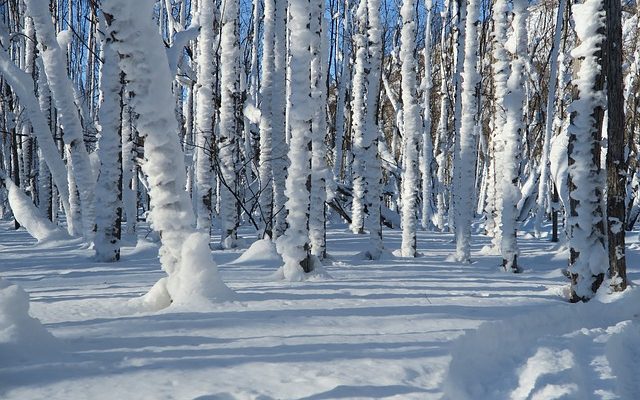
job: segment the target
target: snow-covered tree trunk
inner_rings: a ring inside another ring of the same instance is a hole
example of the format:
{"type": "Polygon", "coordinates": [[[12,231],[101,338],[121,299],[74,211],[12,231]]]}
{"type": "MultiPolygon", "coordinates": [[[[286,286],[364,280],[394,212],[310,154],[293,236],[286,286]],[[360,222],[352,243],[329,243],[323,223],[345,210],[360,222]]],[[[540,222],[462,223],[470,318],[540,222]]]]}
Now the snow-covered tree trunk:
{"type": "Polygon", "coordinates": [[[326,66],[327,62],[324,20],[324,0],[312,0],[311,5],[311,29],[312,35],[311,48],[311,92],[314,111],[312,125],[312,150],[309,230],[311,254],[322,260],[326,254],[325,205],[327,181],[330,172],[327,167],[325,159],[326,153],[325,137],[327,129],[326,96],[326,66]]]}
{"type": "Polygon", "coordinates": [[[238,24],[239,14],[239,6],[236,0],[224,0],[222,7],[221,51],[220,60],[221,97],[220,114],[220,132],[218,144],[218,166],[220,171],[219,178],[221,180],[220,197],[221,244],[223,248],[232,248],[237,246],[237,200],[235,196],[237,191],[237,169],[240,131],[242,133],[242,118],[240,114],[242,107],[242,96],[240,85],[240,68],[239,28],[238,24]]]}
{"type": "Polygon", "coordinates": [[[262,80],[260,88],[260,94],[261,102],[260,107],[261,115],[259,128],[260,132],[259,174],[260,188],[260,209],[264,226],[264,234],[269,237],[273,236],[274,211],[273,204],[274,191],[272,150],[273,122],[274,113],[273,104],[273,92],[275,65],[275,16],[277,4],[277,0],[265,0],[264,7],[262,61],[262,80]]]}
{"type": "Polygon", "coordinates": [[[477,69],[479,54],[477,23],[479,19],[479,2],[475,0],[468,0],[465,11],[461,8],[461,15],[466,15],[465,24],[464,57],[464,68],[462,74],[461,108],[459,130],[459,143],[457,147],[455,172],[457,185],[454,189],[455,219],[456,256],[457,261],[465,263],[470,262],[470,250],[471,226],[474,210],[474,183],[473,179],[476,161],[476,139],[478,126],[477,109],[480,78],[477,69]]]}
{"type": "Polygon", "coordinates": [[[421,165],[420,163],[422,178],[422,200],[421,225],[423,229],[429,229],[432,225],[431,219],[433,214],[432,205],[432,170],[433,148],[431,133],[432,118],[431,117],[431,90],[433,85],[432,81],[431,50],[431,42],[432,0],[425,0],[426,19],[425,28],[424,71],[422,86],[423,88],[423,123],[421,165]]]}
{"type": "Polygon", "coordinates": [[[560,0],[558,5],[551,52],[550,57],[549,83],[546,107],[545,126],[543,144],[540,165],[540,176],[537,199],[537,208],[534,226],[535,235],[539,237],[541,232],[543,219],[546,213],[549,208],[546,201],[549,197],[549,159],[550,145],[553,127],[553,122],[555,117],[554,108],[556,96],[556,90],[558,78],[558,56],[563,25],[564,23],[564,14],[566,6],[566,0],[560,0]]]}
{"type": "Polygon", "coordinates": [[[311,95],[311,80],[310,76],[311,56],[309,49],[311,11],[307,1],[291,1],[289,5],[289,50],[290,54],[289,69],[290,73],[288,111],[289,127],[291,134],[288,153],[290,162],[286,184],[287,201],[285,206],[288,211],[287,218],[288,227],[285,233],[277,241],[278,252],[282,255],[284,263],[282,271],[285,279],[291,281],[303,280],[304,272],[310,272],[313,268],[313,260],[310,254],[308,228],[310,201],[310,179],[312,124],[314,106],[311,95]]]}
{"type": "Polygon", "coordinates": [[[417,191],[419,186],[418,161],[418,134],[423,131],[423,125],[421,120],[420,109],[417,102],[416,66],[417,62],[415,54],[416,44],[416,12],[417,0],[403,0],[401,11],[402,22],[400,56],[401,62],[401,75],[403,114],[403,135],[404,161],[402,179],[402,232],[401,255],[405,257],[415,257],[417,253],[416,243],[417,207],[417,191]]]}
{"type": "Polygon", "coordinates": [[[356,234],[363,233],[364,223],[365,189],[364,172],[363,138],[366,127],[366,92],[369,82],[369,61],[367,31],[368,21],[367,0],[360,0],[356,12],[356,31],[354,35],[355,59],[352,86],[352,126],[351,137],[353,158],[352,167],[352,184],[351,231],[356,234]]]}
{"type": "Polygon", "coordinates": [[[604,183],[600,169],[600,143],[604,101],[602,63],[602,51],[604,39],[604,13],[601,0],[586,0],[582,3],[573,5],[576,32],[579,44],[571,53],[575,59],[577,68],[573,82],[577,90],[577,97],[573,102],[570,109],[572,116],[569,128],[569,176],[568,181],[570,201],[570,213],[568,218],[570,251],[569,270],[571,278],[571,291],[570,298],[571,302],[586,301],[593,297],[605,277],[608,263],[604,240],[604,218],[602,206],[602,190],[604,183]]]}
{"type": "Polygon", "coordinates": [[[68,188],[70,208],[66,217],[68,232],[71,236],[77,236],[82,234],[82,215],[80,201],[80,197],[76,181],[76,177],[74,173],[74,160],[71,153],[71,148],[65,145],[64,149],[65,159],[66,157],[67,179],[69,184],[68,188]]]}
{"type": "Polygon", "coordinates": [[[342,36],[340,58],[341,69],[337,79],[338,91],[336,103],[335,132],[334,157],[333,173],[336,180],[340,180],[343,167],[343,157],[344,159],[343,145],[345,129],[345,115],[347,111],[347,106],[345,101],[348,88],[351,87],[351,49],[349,37],[351,30],[350,24],[351,20],[351,6],[349,0],[344,0],[342,23],[342,36]]]}
{"type": "Polygon", "coordinates": [[[523,121],[523,106],[525,99],[525,94],[523,90],[525,68],[528,45],[526,23],[528,14],[527,10],[528,0],[515,0],[513,7],[514,14],[512,23],[514,35],[514,46],[511,50],[514,56],[511,66],[511,71],[507,85],[508,92],[504,98],[504,106],[506,110],[506,122],[498,139],[503,153],[500,159],[499,169],[502,175],[499,183],[501,196],[500,200],[501,220],[501,244],[502,264],[506,271],[519,272],[518,259],[517,232],[517,225],[516,221],[518,214],[517,204],[521,197],[519,182],[522,134],[525,130],[525,121],[523,121]]]}
{"type": "Polygon", "coordinates": [[[494,98],[492,110],[491,159],[489,163],[488,191],[486,205],[486,213],[487,223],[485,227],[490,235],[493,236],[492,244],[495,249],[500,249],[502,241],[502,184],[502,173],[504,146],[505,141],[502,137],[502,132],[507,121],[505,102],[505,98],[508,92],[508,86],[507,82],[510,74],[510,68],[508,54],[505,48],[507,41],[507,34],[509,9],[506,0],[496,0],[494,5],[493,16],[492,53],[493,57],[492,69],[493,77],[493,94],[494,98]]]}
{"type": "Polygon", "coordinates": [[[54,142],[52,133],[47,119],[43,113],[39,99],[44,100],[48,97],[42,92],[42,84],[41,89],[40,98],[35,98],[33,81],[32,77],[20,69],[12,62],[10,57],[6,50],[0,48],[0,72],[19,99],[24,108],[24,113],[30,122],[40,150],[50,172],[54,183],[58,189],[61,201],[66,212],[70,214],[69,193],[69,185],[67,177],[67,171],[63,161],[54,142]]]}
{"type": "Polygon", "coordinates": [[[284,233],[286,228],[285,185],[288,163],[287,154],[288,148],[286,140],[285,119],[286,95],[286,34],[287,4],[286,0],[275,0],[275,7],[274,16],[275,20],[274,29],[274,60],[273,83],[271,107],[273,114],[271,124],[273,183],[273,209],[274,217],[273,238],[276,239],[284,233]]]}
{"type": "Polygon", "coordinates": [[[367,210],[365,221],[365,227],[369,232],[369,247],[365,252],[366,257],[374,260],[381,258],[383,247],[380,214],[382,195],[382,174],[380,156],[378,151],[379,131],[377,120],[378,103],[380,88],[379,86],[383,51],[382,36],[382,28],[380,20],[380,0],[367,0],[368,24],[367,34],[368,40],[368,82],[366,101],[365,127],[362,146],[364,159],[365,202],[367,210]]]}
{"type": "Polygon", "coordinates": [[[122,187],[123,183],[122,168],[122,127],[120,119],[123,106],[123,85],[124,79],[118,66],[118,55],[113,49],[110,42],[104,40],[102,48],[103,63],[101,67],[101,103],[99,111],[99,130],[98,153],[100,160],[100,168],[96,188],[96,212],[94,246],[96,257],[99,261],[112,262],[120,259],[120,245],[122,221],[122,187]]]}
{"type": "Polygon", "coordinates": [[[203,299],[227,299],[231,292],[219,278],[216,265],[211,258],[208,235],[195,230],[195,217],[185,188],[186,178],[183,154],[178,139],[178,125],[174,112],[174,98],[171,92],[172,79],[164,46],[152,18],[154,0],[111,0],[104,3],[104,13],[108,24],[107,37],[113,41],[113,48],[120,54],[119,65],[128,78],[127,91],[132,94],[130,103],[138,116],[136,125],[139,133],[145,140],[145,161],[143,169],[148,179],[151,210],[150,217],[153,229],[159,232],[161,239],[160,260],[169,277],[160,280],[145,299],[150,307],[160,308],[175,304],[183,304],[203,299]]]}
{"type": "Polygon", "coordinates": [[[135,234],[137,227],[137,210],[138,206],[137,179],[137,167],[134,162],[135,150],[130,107],[125,93],[123,97],[123,104],[121,120],[122,128],[122,164],[123,182],[122,186],[123,196],[123,208],[126,219],[126,234],[131,235],[135,234]]]}
{"type": "MultiPolygon", "coordinates": [[[[446,24],[442,24],[440,42],[441,53],[440,68],[440,78],[441,82],[439,91],[440,99],[440,105],[439,122],[436,132],[437,144],[436,148],[437,178],[437,211],[435,217],[435,224],[438,230],[444,231],[445,225],[446,200],[447,198],[445,182],[447,158],[447,144],[449,112],[449,101],[447,83],[447,69],[445,63],[445,51],[447,32],[446,24]]],[[[449,1],[446,1],[446,5],[442,9],[440,14],[441,20],[445,20],[449,13],[449,1]]]]}
{"type": "Polygon", "coordinates": [[[83,235],[87,241],[92,240],[94,219],[94,192],[95,180],[83,138],[83,129],[78,110],[74,102],[75,95],[73,85],[67,74],[65,52],[60,46],[57,40],[47,3],[39,0],[25,0],[28,14],[33,20],[37,38],[42,50],[41,55],[50,90],[56,105],[61,122],[64,127],[65,145],[69,146],[74,168],[74,173],[81,199],[83,235]]]}
{"type": "Polygon", "coordinates": [[[453,94],[454,98],[453,111],[453,136],[448,140],[453,140],[452,162],[450,174],[451,178],[451,189],[449,194],[450,198],[448,205],[448,216],[449,230],[455,232],[456,228],[457,214],[457,209],[458,205],[456,199],[458,195],[456,192],[461,186],[461,176],[460,169],[461,161],[459,157],[460,151],[460,136],[462,120],[462,108],[463,74],[465,55],[465,37],[467,4],[465,0],[453,0],[451,4],[452,6],[452,35],[453,39],[452,44],[453,52],[452,56],[453,60],[452,65],[454,70],[453,77],[453,94]]]}
{"type": "Polygon", "coordinates": [[[196,103],[196,163],[195,167],[196,197],[196,225],[198,229],[209,232],[211,228],[213,209],[213,166],[212,153],[214,148],[213,143],[214,122],[216,114],[214,94],[217,89],[216,74],[216,36],[218,29],[217,22],[216,7],[214,3],[210,1],[201,3],[199,8],[198,21],[200,28],[197,47],[197,85],[195,89],[197,98],[196,103]]]}

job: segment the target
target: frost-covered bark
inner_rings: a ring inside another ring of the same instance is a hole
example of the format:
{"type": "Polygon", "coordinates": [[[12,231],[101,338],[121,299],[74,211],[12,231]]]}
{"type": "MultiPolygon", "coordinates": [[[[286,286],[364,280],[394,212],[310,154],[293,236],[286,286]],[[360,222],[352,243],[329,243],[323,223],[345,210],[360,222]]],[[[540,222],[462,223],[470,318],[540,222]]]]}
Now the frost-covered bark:
{"type": "Polygon", "coordinates": [[[41,47],[41,54],[45,72],[61,123],[64,127],[65,145],[69,147],[73,163],[75,176],[81,200],[83,231],[83,235],[86,240],[91,240],[93,235],[94,213],[94,190],[95,182],[88,153],[83,140],[83,131],[78,110],[74,102],[75,95],[72,82],[68,77],[66,66],[65,52],[60,46],[57,40],[47,3],[39,0],[25,0],[27,12],[33,21],[38,41],[41,47]]]}
{"type": "Polygon", "coordinates": [[[123,86],[118,65],[118,55],[111,46],[110,39],[103,41],[102,52],[103,63],[101,67],[101,103],[99,113],[98,153],[100,160],[100,168],[96,188],[96,212],[94,246],[97,260],[108,262],[120,260],[120,246],[122,219],[122,138],[121,111],[123,107],[123,86]]]}
{"type": "Polygon", "coordinates": [[[262,78],[260,90],[261,103],[260,107],[261,115],[259,128],[260,132],[259,174],[260,186],[260,209],[264,226],[264,234],[270,237],[273,236],[274,211],[273,206],[273,176],[272,151],[273,119],[274,115],[273,104],[273,93],[275,62],[274,48],[275,44],[275,16],[277,0],[265,0],[264,7],[262,65],[262,78]]]}
{"type": "Polygon", "coordinates": [[[214,3],[210,1],[201,3],[199,8],[198,21],[200,28],[197,46],[198,57],[197,62],[196,110],[195,124],[196,130],[196,163],[195,167],[196,191],[196,227],[208,233],[211,227],[213,210],[213,163],[212,159],[214,122],[216,112],[215,107],[214,94],[217,88],[216,75],[216,42],[217,22],[216,7],[214,3]]]}
{"type": "Polygon", "coordinates": [[[550,59],[549,82],[546,109],[544,137],[540,165],[540,177],[538,189],[536,219],[535,217],[534,229],[537,237],[540,235],[543,219],[548,209],[546,200],[549,198],[549,156],[554,116],[554,108],[556,96],[556,89],[558,78],[558,56],[562,31],[564,20],[564,12],[566,5],[566,0],[560,0],[558,6],[556,13],[556,19],[550,59]]]}
{"type": "Polygon", "coordinates": [[[404,159],[402,181],[402,236],[401,253],[403,257],[414,257],[418,254],[416,248],[417,202],[417,191],[419,187],[418,162],[418,134],[423,131],[423,125],[421,120],[420,109],[417,103],[416,64],[417,62],[415,54],[416,44],[416,10],[417,0],[403,0],[401,11],[402,22],[400,55],[401,65],[403,116],[403,135],[404,159]]]}
{"type": "Polygon", "coordinates": [[[426,19],[425,26],[424,72],[422,85],[423,89],[423,123],[421,163],[420,165],[421,169],[422,179],[421,185],[422,189],[422,200],[421,225],[423,229],[427,229],[431,227],[432,212],[432,170],[433,148],[431,133],[431,126],[432,124],[430,99],[432,86],[431,43],[432,0],[425,0],[426,19]]]}
{"type": "Polygon", "coordinates": [[[239,140],[242,130],[242,95],[240,85],[240,67],[239,28],[238,24],[239,14],[239,6],[237,0],[224,0],[222,7],[221,21],[222,25],[221,34],[220,76],[221,82],[220,131],[218,146],[218,156],[219,179],[221,179],[220,200],[221,245],[225,248],[232,248],[237,246],[237,201],[235,195],[237,191],[237,169],[239,145],[239,140]]]}
{"type": "Polygon", "coordinates": [[[342,23],[342,37],[340,57],[341,65],[340,73],[338,77],[338,91],[336,103],[335,132],[334,157],[333,173],[336,180],[340,180],[343,169],[343,161],[344,155],[343,150],[343,146],[345,126],[345,115],[347,111],[346,98],[347,89],[351,87],[351,47],[349,39],[351,32],[351,4],[349,0],[344,0],[342,23]]]}
{"type": "Polygon", "coordinates": [[[308,226],[310,199],[309,187],[310,179],[311,148],[313,109],[314,105],[311,99],[311,81],[310,77],[311,55],[309,50],[310,28],[310,13],[309,4],[305,1],[297,1],[289,3],[289,32],[290,54],[289,69],[290,73],[288,110],[289,128],[291,134],[289,156],[290,163],[286,183],[286,191],[287,201],[285,206],[288,211],[287,217],[288,229],[277,241],[278,252],[282,255],[284,263],[282,270],[285,280],[296,281],[302,280],[305,272],[310,272],[313,268],[313,262],[309,252],[309,243],[308,226]]]}
{"type": "Polygon", "coordinates": [[[602,66],[602,57],[604,18],[601,0],[586,0],[582,3],[573,5],[576,32],[579,44],[571,53],[573,57],[580,61],[573,82],[577,90],[577,97],[571,105],[572,118],[569,128],[569,180],[570,214],[568,218],[570,251],[569,270],[571,278],[571,301],[586,301],[592,298],[604,279],[608,263],[604,242],[604,222],[602,206],[602,188],[604,183],[600,171],[600,131],[602,122],[604,101],[602,66]]]}
{"type": "Polygon", "coordinates": [[[382,170],[378,144],[380,135],[377,120],[377,116],[379,93],[379,87],[383,49],[382,40],[382,28],[380,20],[380,0],[368,0],[368,27],[367,31],[369,59],[368,66],[369,71],[366,104],[365,130],[363,138],[365,193],[367,212],[365,220],[365,227],[369,232],[369,245],[365,253],[366,258],[379,259],[382,254],[383,247],[380,217],[382,190],[382,170]]]}
{"type": "Polygon", "coordinates": [[[471,226],[474,210],[474,173],[476,158],[476,140],[478,125],[477,117],[478,87],[480,77],[477,71],[479,49],[477,31],[477,24],[479,17],[479,2],[475,0],[468,0],[466,13],[461,9],[461,15],[466,15],[466,19],[464,47],[464,68],[462,74],[461,115],[455,169],[457,187],[454,188],[455,219],[456,258],[460,262],[470,263],[470,250],[471,226]]]}
{"type": "Polygon", "coordinates": [[[273,239],[277,238],[283,234],[286,226],[285,219],[286,215],[285,204],[286,200],[285,191],[285,183],[288,165],[287,154],[288,147],[286,141],[285,118],[286,96],[286,69],[285,65],[286,45],[286,20],[287,2],[283,0],[275,0],[274,48],[274,64],[272,97],[271,106],[273,114],[271,123],[272,131],[272,157],[273,179],[273,206],[274,218],[273,239]]]}
{"type": "MultiPolygon", "coordinates": [[[[441,82],[439,91],[440,99],[440,105],[439,122],[436,130],[437,146],[436,144],[437,182],[437,211],[434,220],[437,230],[444,231],[445,225],[446,201],[447,197],[445,181],[447,158],[447,134],[448,136],[449,103],[447,83],[447,69],[445,63],[444,51],[443,50],[440,62],[440,76],[441,82]]],[[[442,24],[440,42],[441,49],[444,49],[446,45],[447,31],[446,24],[442,24]]],[[[440,12],[441,20],[445,20],[449,12],[449,3],[448,0],[440,12]]]]}
{"type": "Polygon", "coordinates": [[[363,233],[364,223],[365,188],[364,171],[363,137],[366,127],[366,91],[369,83],[368,66],[368,50],[367,29],[368,23],[367,0],[360,0],[356,12],[356,31],[354,35],[354,49],[355,53],[354,74],[352,82],[352,100],[351,104],[352,114],[352,143],[353,161],[351,166],[352,172],[352,200],[350,229],[354,233],[363,233]]]}
{"type": "Polygon", "coordinates": [[[521,197],[519,185],[519,173],[520,169],[522,133],[525,131],[523,117],[523,106],[525,99],[525,94],[523,89],[526,58],[528,47],[526,24],[528,14],[527,9],[528,2],[524,0],[515,0],[513,7],[514,14],[512,23],[514,35],[514,46],[511,50],[514,56],[511,66],[511,71],[507,85],[508,92],[504,98],[504,106],[506,110],[506,123],[503,128],[499,140],[503,153],[499,160],[501,162],[498,166],[502,176],[499,182],[501,194],[500,198],[501,222],[501,241],[500,248],[503,260],[502,264],[506,271],[520,272],[518,265],[517,226],[516,221],[518,214],[517,204],[521,197]]]}
{"type": "Polygon", "coordinates": [[[170,89],[172,79],[165,50],[152,19],[154,0],[111,0],[104,3],[104,11],[109,27],[106,35],[113,39],[113,47],[120,55],[120,66],[128,80],[128,92],[133,93],[130,103],[138,116],[136,125],[139,133],[145,140],[145,161],[143,168],[148,180],[151,210],[150,218],[153,229],[159,232],[161,238],[160,261],[168,276],[160,280],[146,297],[147,304],[157,308],[166,307],[172,303],[183,304],[203,299],[224,299],[230,295],[230,291],[219,278],[216,265],[211,258],[208,235],[194,230],[195,218],[185,187],[186,178],[183,154],[178,141],[178,124],[173,113],[174,99],[170,89]]]}
{"type": "Polygon", "coordinates": [[[324,35],[326,30],[324,26],[324,0],[312,0],[311,5],[311,29],[312,33],[311,50],[311,92],[314,112],[312,124],[312,148],[309,232],[311,251],[312,255],[322,260],[326,254],[325,208],[327,180],[330,173],[325,160],[326,152],[325,138],[327,129],[326,97],[326,42],[324,35]]]}
{"type": "Polygon", "coordinates": [[[502,240],[502,187],[501,183],[502,179],[503,154],[505,141],[502,137],[502,132],[507,121],[505,102],[505,98],[508,92],[507,82],[510,72],[509,58],[505,46],[507,39],[507,22],[509,11],[506,0],[496,0],[493,13],[493,24],[494,28],[492,36],[493,56],[493,61],[492,65],[494,97],[492,112],[492,130],[491,138],[492,156],[489,162],[489,173],[487,189],[486,214],[487,222],[485,226],[489,234],[493,236],[492,244],[495,249],[500,249],[502,240]]]}

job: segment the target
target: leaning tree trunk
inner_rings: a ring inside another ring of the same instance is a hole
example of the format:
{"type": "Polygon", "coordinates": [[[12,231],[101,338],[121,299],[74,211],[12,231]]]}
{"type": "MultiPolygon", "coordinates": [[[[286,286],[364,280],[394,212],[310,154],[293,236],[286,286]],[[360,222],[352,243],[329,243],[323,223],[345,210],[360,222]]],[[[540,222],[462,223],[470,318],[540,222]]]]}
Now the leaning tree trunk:
{"type": "Polygon", "coordinates": [[[229,297],[230,291],[219,278],[216,264],[212,261],[209,245],[209,235],[195,231],[195,218],[191,203],[185,190],[186,178],[184,159],[178,138],[178,125],[174,112],[174,98],[171,91],[172,79],[164,46],[158,35],[152,17],[154,0],[111,0],[104,3],[104,13],[108,24],[107,37],[119,55],[119,66],[127,76],[127,91],[132,94],[130,104],[138,116],[136,126],[141,137],[145,139],[145,161],[143,168],[148,180],[150,200],[150,218],[153,229],[159,232],[161,237],[160,260],[168,276],[161,279],[146,297],[149,306],[156,308],[206,299],[224,299],[229,297]]]}
{"type": "Polygon", "coordinates": [[[81,200],[83,235],[87,241],[92,240],[94,219],[94,190],[95,182],[88,153],[83,138],[83,128],[79,115],[79,111],[74,102],[75,95],[72,82],[67,75],[65,53],[58,43],[50,13],[46,3],[39,0],[25,0],[28,14],[33,20],[37,38],[42,49],[41,53],[45,72],[53,98],[55,102],[64,131],[65,143],[70,150],[74,172],[81,200]]]}

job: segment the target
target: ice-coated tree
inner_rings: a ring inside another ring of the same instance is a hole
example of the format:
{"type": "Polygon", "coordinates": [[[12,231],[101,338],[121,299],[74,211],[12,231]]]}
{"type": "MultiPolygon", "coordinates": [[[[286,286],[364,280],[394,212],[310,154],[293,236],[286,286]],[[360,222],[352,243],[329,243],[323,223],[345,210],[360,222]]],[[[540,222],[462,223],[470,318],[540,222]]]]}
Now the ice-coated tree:
{"type": "Polygon", "coordinates": [[[576,69],[572,83],[577,91],[577,97],[571,105],[570,111],[572,116],[569,128],[568,163],[568,178],[570,211],[568,216],[570,253],[569,271],[571,282],[570,302],[587,301],[593,297],[605,278],[608,262],[605,246],[604,218],[602,204],[604,181],[600,169],[600,141],[604,110],[602,58],[602,53],[605,37],[603,33],[605,18],[602,0],[586,0],[582,3],[573,5],[572,9],[575,21],[575,29],[579,45],[572,50],[572,55],[578,62],[574,63],[576,69]]]}
{"type": "Polygon", "coordinates": [[[204,1],[199,5],[197,17],[200,28],[197,45],[197,83],[195,89],[197,98],[196,103],[195,133],[196,137],[196,163],[195,167],[196,197],[196,220],[197,228],[206,232],[210,232],[213,212],[213,164],[212,155],[214,148],[214,133],[216,115],[214,94],[217,90],[217,63],[216,59],[218,23],[217,8],[213,1],[204,1]]]}
{"type": "Polygon", "coordinates": [[[240,65],[239,30],[239,6],[237,0],[224,0],[222,4],[221,24],[220,85],[221,95],[218,149],[218,158],[219,178],[221,182],[220,191],[220,206],[221,244],[223,248],[233,248],[237,246],[237,235],[238,221],[237,210],[238,206],[236,194],[237,190],[237,178],[239,158],[239,142],[243,129],[242,109],[243,105],[240,83],[241,76],[240,65]]]}
{"type": "Polygon", "coordinates": [[[301,281],[304,277],[304,273],[312,271],[314,264],[310,251],[308,227],[310,203],[311,155],[312,125],[314,106],[311,95],[311,54],[309,50],[311,6],[307,1],[293,0],[289,4],[288,34],[289,38],[289,94],[290,98],[287,102],[290,135],[288,156],[290,161],[286,183],[286,192],[287,199],[285,207],[288,211],[286,219],[288,226],[284,234],[276,241],[278,252],[282,255],[284,263],[282,270],[284,279],[291,281],[301,281]]]}
{"type": "Polygon", "coordinates": [[[92,240],[93,234],[94,214],[95,206],[94,202],[95,196],[94,190],[95,180],[83,136],[83,127],[79,115],[79,111],[74,102],[75,97],[73,85],[67,73],[65,52],[58,42],[47,3],[39,0],[25,0],[28,15],[32,18],[40,47],[44,70],[48,80],[50,90],[56,105],[59,118],[64,128],[65,145],[69,148],[74,168],[73,171],[81,200],[83,235],[86,240],[92,240]]]}
{"type": "Polygon", "coordinates": [[[153,229],[161,234],[160,261],[168,276],[159,281],[145,299],[148,306],[155,308],[167,307],[171,304],[186,304],[205,299],[228,299],[231,292],[219,278],[216,265],[211,258],[208,234],[196,231],[193,209],[185,190],[186,178],[184,159],[178,139],[178,125],[174,112],[174,98],[171,92],[172,78],[165,49],[152,18],[154,0],[111,0],[104,3],[104,14],[108,25],[107,34],[113,41],[113,48],[119,55],[119,66],[127,77],[127,90],[131,95],[130,104],[137,115],[136,128],[145,141],[143,172],[147,177],[151,208],[150,218],[153,229]]]}
{"type": "Polygon", "coordinates": [[[123,81],[118,64],[118,55],[112,48],[110,38],[105,38],[102,45],[102,57],[103,61],[100,71],[101,104],[99,111],[99,132],[98,153],[100,160],[100,167],[96,187],[96,213],[94,246],[96,258],[101,261],[110,262],[120,260],[120,243],[122,227],[122,187],[123,183],[122,168],[122,127],[121,120],[123,105],[123,81]]]}
{"type": "Polygon", "coordinates": [[[401,256],[406,257],[415,257],[417,253],[416,235],[417,215],[417,191],[419,187],[418,160],[418,136],[423,130],[423,126],[420,113],[420,108],[417,103],[416,65],[417,63],[415,52],[416,48],[416,16],[417,0],[403,0],[401,11],[402,22],[400,56],[402,64],[401,69],[401,77],[403,112],[403,141],[404,153],[402,183],[402,233],[401,256]]]}
{"type": "Polygon", "coordinates": [[[510,50],[513,55],[511,70],[507,84],[508,93],[505,95],[503,104],[506,111],[506,122],[498,139],[503,153],[499,159],[498,168],[501,172],[500,189],[500,219],[501,241],[500,246],[503,268],[508,271],[519,272],[518,259],[517,232],[517,204],[521,197],[519,183],[521,142],[524,130],[523,109],[525,94],[523,89],[528,45],[526,24],[528,14],[527,10],[528,2],[524,0],[515,0],[513,4],[513,17],[512,24],[514,37],[513,46],[510,50]]]}
{"type": "Polygon", "coordinates": [[[457,150],[456,155],[456,164],[454,170],[457,185],[454,189],[454,199],[456,251],[455,258],[460,262],[466,263],[470,262],[470,251],[471,225],[474,212],[474,172],[477,154],[476,149],[476,141],[478,126],[477,111],[480,77],[477,70],[479,57],[478,34],[477,25],[479,18],[479,2],[475,0],[468,0],[465,13],[462,9],[460,15],[466,15],[464,48],[464,65],[462,75],[461,109],[457,150]]]}

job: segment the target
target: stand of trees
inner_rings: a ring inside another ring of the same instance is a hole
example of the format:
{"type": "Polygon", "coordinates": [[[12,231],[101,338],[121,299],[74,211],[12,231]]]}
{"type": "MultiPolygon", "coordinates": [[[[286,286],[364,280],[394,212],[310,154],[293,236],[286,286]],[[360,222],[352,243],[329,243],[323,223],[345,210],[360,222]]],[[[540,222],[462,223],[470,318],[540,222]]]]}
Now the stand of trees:
{"type": "Polygon", "coordinates": [[[154,301],[162,306],[194,294],[212,298],[225,291],[208,251],[210,233],[220,234],[222,249],[238,247],[240,226],[252,226],[259,236],[275,241],[284,261],[283,278],[303,281],[332,249],[326,249],[326,222],[346,222],[353,233],[371,237],[362,257],[378,260],[385,252],[382,226],[402,229],[401,257],[417,257],[416,229],[455,233],[455,260],[470,263],[471,223],[481,221],[505,270],[516,273],[523,270],[516,232],[530,229],[542,240],[567,241],[571,253],[567,273],[571,283],[571,301],[588,301],[605,282],[613,291],[625,290],[625,232],[632,229],[640,213],[639,130],[640,40],[635,5],[622,6],[619,0],[554,1],[488,0],[418,1],[338,0],[8,0],[0,4],[0,215],[33,227],[33,218],[93,244],[98,260],[118,261],[122,235],[134,235],[143,219],[161,236],[160,260],[167,275],[154,301]]]}

